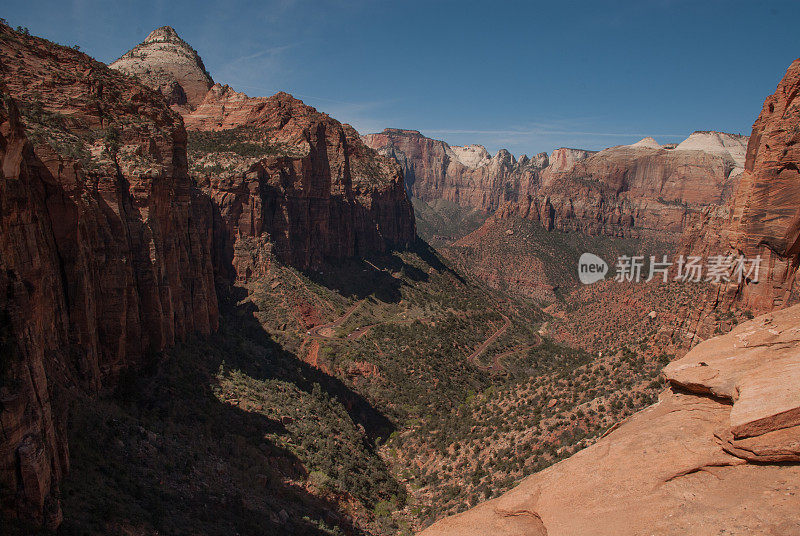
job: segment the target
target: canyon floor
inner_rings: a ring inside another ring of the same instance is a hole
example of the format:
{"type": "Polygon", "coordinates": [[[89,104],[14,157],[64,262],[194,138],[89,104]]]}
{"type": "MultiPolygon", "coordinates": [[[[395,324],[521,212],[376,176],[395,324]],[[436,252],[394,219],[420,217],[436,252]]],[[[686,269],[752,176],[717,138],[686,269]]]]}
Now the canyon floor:
{"type": "MultiPolygon", "coordinates": [[[[328,265],[320,270],[300,271],[271,258],[266,273],[226,289],[218,334],[180,344],[141,375],[122,382],[112,397],[77,410],[71,426],[72,474],[64,483],[64,534],[230,533],[255,534],[265,522],[297,534],[412,534],[437,520],[498,496],[523,479],[587,447],[622,420],[655,401],[664,387],[661,367],[685,353],[692,343],[692,302],[706,290],[704,286],[602,283],[595,287],[579,287],[571,260],[585,239],[575,234],[547,234],[548,242],[537,242],[521,223],[513,229],[517,246],[564,256],[561,297],[547,305],[505,288],[493,288],[465,269],[469,257],[445,247],[443,255],[421,240],[410,250],[328,265]]],[[[641,245],[608,239],[607,251],[624,251],[641,245]]],[[[719,324],[723,330],[746,318],[742,312],[719,324]]],[[[241,241],[236,255],[247,255],[248,241],[241,241]]]]}

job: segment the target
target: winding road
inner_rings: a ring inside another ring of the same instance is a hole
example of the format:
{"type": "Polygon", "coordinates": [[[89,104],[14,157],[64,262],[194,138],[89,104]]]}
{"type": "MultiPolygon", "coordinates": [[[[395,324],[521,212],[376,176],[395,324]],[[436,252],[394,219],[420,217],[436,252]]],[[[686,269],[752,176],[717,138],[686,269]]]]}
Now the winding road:
{"type": "Polygon", "coordinates": [[[346,322],[356,309],[365,301],[362,299],[355,303],[343,313],[344,314],[334,321],[329,323],[319,325],[310,329],[308,335],[313,339],[321,340],[328,339],[333,337],[333,330],[341,326],[345,322],[346,322]],[[331,330],[329,334],[323,332],[327,330],[331,330]]]}
{"type": "Polygon", "coordinates": [[[500,362],[503,359],[519,352],[527,351],[541,344],[541,337],[537,335],[536,343],[516,348],[494,356],[491,365],[481,365],[476,362],[478,357],[498,338],[505,333],[510,325],[510,321],[506,316],[501,314],[504,320],[504,325],[496,331],[488,338],[471,354],[467,357],[467,361],[482,371],[493,373],[498,373],[504,370],[500,362]]]}
{"type": "Polygon", "coordinates": [[[501,314],[504,320],[504,325],[496,331],[480,345],[478,347],[474,352],[467,357],[467,361],[474,364],[477,357],[481,354],[499,337],[505,333],[510,325],[510,321],[507,316],[501,314]]]}

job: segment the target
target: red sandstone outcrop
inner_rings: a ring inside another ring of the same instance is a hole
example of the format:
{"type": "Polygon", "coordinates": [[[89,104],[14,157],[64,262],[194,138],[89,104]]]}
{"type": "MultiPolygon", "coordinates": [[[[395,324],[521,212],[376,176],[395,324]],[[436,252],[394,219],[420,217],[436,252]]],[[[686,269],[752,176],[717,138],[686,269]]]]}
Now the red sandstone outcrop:
{"type": "Polygon", "coordinates": [[[426,536],[463,535],[641,535],[717,534],[724,529],[746,534],[800,535],[800,426],[800,399],[797,388],[800,368],[800,305],[744,323],[727,335],[703,342],[683,358],[664,369],[672,387],[662,394],[657,404],[637,413],[591,447],[527,479],[501,497],[482,504],[466,512],[437,522],[422,533],[426,536]]]}
{"type": "Polygon", "coordinates": [[[185,132],[180,118],[157,93],[81,53],[0,25],[0,64],[3,104],[0,114],[0,348],[0,509],[4,515],[21,517],[53,527],[59,523],[58,481],[69,466],[63,420],[71,395],[91,394],[111,385],[121,369],[139,364],[147,353],[160,350],[193,332],[208,333],[217,328],[217,304],[212,263],[211,202],[192,184],[187,172],[185,132]]]}
{"type": "Polygon", "coordinates": [[[800,149],[800,102],[796,99],[800,88],[800,60],[794,60],[774,93],[766,99],[761,112],[753,127],[747,149],[745,168],[734,197],[720,207],[711,207],[705,211],[703,220],[688,230],[684,238],[687,251],[702,254],[732,254],[753,258],[760,256],[762,260],[758,281],[752,279],[727,287],[725,299],[740,299],[747,306],[756,311],[766,311],[796,303],[800,298],[797,281],[797,269],[800,262],[800,149]]]}
{"type": "MultiPolygon", "coordinates": [[[[277,257],[285,262],[304,269],[319,265],[324,261],[408,246],[416,238],[413,211],[404,188],[402,171],[396,162],[380,155],[363,144],[357,132],[285,93],[266,98],[250,98],[227,87],[216,85],[196,111],[184,117],[190,130],[226,131],[230,129],[265,148],[264,153],[243,158],[220,172],[216,164],[229,153],[229,147],[222,145],[217,153],[204,155],[193,169],[199,181],[215,202],[231,238],[250,237],[262,242],[268,241],[277,257]]],[[[259,268],[236,262],[235,267],[240,277],[259,268]]],[[[228,250],[236,249],[234,244],[228,244],[228,250]]],[[[215,137],[214,131],[205,136],[215,137]]]]}
{"type": "MultiPolygon", "coordinates": [[[[215,272],[228,276],[231,263],[244,270],[258,269],[275,249],[278,257],[304,268],[325,260],[410,244],[415,236],[414,221],[399,165],[367,148],[354,130],[284,94],[255,100],[218,86],[196,98],[204,89],[176,71],[165,70],[155,78],[143,78],[162,92],[161,75],[175,76],[198,115],[180,101],[171,101],[197,130],[192,165],[207,191],[196,188],[188,170],[186,131],[181,116],[170,108],[163,95],[81,53],[0,26],[0,62],[2,101],[0,116],[0,352],[0,513],[52,527],[60,523],[58,484],[69,463],[64,420],[71,399],[114,387],[118,373],[194,332],[206,334],[218,328],[215,272]]],[[[144,45],[149,53],[129,55],[129,64],[145,58],[173,61],[174,46],[185,48],[170,28],[156,30],[144,45]]]]}
{"type": "MultiPolygon", "coordinates": [[[[217,83],[192,102],[194,108],[175,107],[182,114],[191,140],[201,140],[191,145],[189,155],[192,173],[213,200],[218,212],[215,228],[218,267],[233,265],[236,277],[246,279],[261,272],[269,251],[285,262],[303,269],[318,266],[325,261],[408,246],[416,237],[413,211],[404,189],[402,172],[398,164],[365,146],[356,131],[283,92],[270,97],[249,97],[217,83]]],[[[181,62],[175,68],[163,66],[176,55],[140,54],[140,47],[150,46],[150,38],[164,29],[158,29],[141,45],[126,55],[125,70],[176,73],[181,62]]],[[[189,47],[172,30],[168,28],[167,39],[189,47]]],[[[144,78],[144,82],[157,89],[162,88],[161,79],[144,78]]],[[[185,80],[175,75],[182,85],[185,80]]]]}
{"type": "Polygon", "coordinates": [[[578,162],[587,158],[592,155],[598,152],[581,149],[569,148],[562,147],[553,151],[549,156],[548,162],[546,168],[542,174],[542,183],[547,185],[564,173],[570,170],[578,162]]]}
{"type": "MultiPolygon", "coordinates": [[[[610,148],[573,163],[568,169],[555,173],[544,171],[542,185],[534,194],[502,208],[498,215],[514,215],[539,221],[546,229],[576,230],[593,235],[636,236],[657,233],[663,238],[677,239],[687,224],[699,218],[702,210],[708,205],[723,202],[733,189],[738,161],[730,153],[709,144],[713,150],[687,149],[666,149],[647,138],[635,144],[610,148]]],[[[716,137],[742,142],[743,137],[717,133],[712,133],[716,137]]]]}
{"type": "Polygon", "coordinates": [[[506,150],[501,150],[492,158],[483,146],[452,147],[443,141],[431,139],[414,130],[386,129],[382,133],[364,135],[363,139],[368,146],[378,150],[382,154],[396,159],[402,166],[409,195],[424,201],[443,199],[465,206],[492,212],[505,202],[512,201],[535,190],[539,179],[538,174],[547,164],[547,155],[543,153],[531,158],[523,155],[518,161],[506,150]]]}
{"type": "Polygon", "coordinates": [[[539,155],[533,160],[523,156],[518,162],[504,149],[493,158],[473,146],[454,148],[441,141],[424,137],[417,131],[387,129],[380,133],[363,136],[367,144],[398,160],[405,170],[407,187],[411,196],[427,201],[441,198],[489,212],[498,211],[498,217],[517,216],[539,221],[546,229],[575,230],[594,235],[639,236],[654,232],[665,238],[677,240],[685,227],[700,216],[700,212],[708,205],[723,202],[731,195],[742,165],[747,137],[715,132],[696,132],[677,147],[662,147],[650,137],[631,145],[613,147],[599,152],[579,149],[559,148],[549,156],[539,155]]]}
{"type": "Polygon", "coordinates": [[[168,103],[177,107],[193,109],[201,102],[214,82],[196,51],[187,43],[180,38],[173,28],[165,26],[152,31],[143,42],[109,65],[112,68],[137,77],[142,83],[157,90],[166,98],[168,103]]]}

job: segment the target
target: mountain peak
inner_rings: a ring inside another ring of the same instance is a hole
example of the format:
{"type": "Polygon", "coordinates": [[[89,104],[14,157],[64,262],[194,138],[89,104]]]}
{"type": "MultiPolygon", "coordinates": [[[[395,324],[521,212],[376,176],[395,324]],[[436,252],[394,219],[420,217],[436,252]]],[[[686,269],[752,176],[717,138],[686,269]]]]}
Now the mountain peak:
{"type": "Polygon", "coordinates": [[[749,137],[740,135],[714,131],[695,131],[685,140],[676,146],[676,150],[700,150],[711,154],[715,154],[731,160],[736,167],[744,167],[749,137]]]}
{"type": "Polygon", "coordinates": [[[161,42],[165,42],[186,43],[179,36],[174,28],[170,26],[162,26],[152,31],[145,39],[142,43],[161,42]]]}
{"type": "Polygon", "coordinates": [[[638,148],[643,148],[660,149],[661,145],[652,137],[648,136],[629,146],[631,147],[638,148]]]}
{"type": "Polygon", "coordinates": [[[193,110],[198,106],[214,83],[197,52],[177,34],[172,26],[162,26],[152,31],[143,42],[132,49],[110,65],[110,67],[135,76],[144,84],[162,93],[171,105],[185,106],[193,110]]]}

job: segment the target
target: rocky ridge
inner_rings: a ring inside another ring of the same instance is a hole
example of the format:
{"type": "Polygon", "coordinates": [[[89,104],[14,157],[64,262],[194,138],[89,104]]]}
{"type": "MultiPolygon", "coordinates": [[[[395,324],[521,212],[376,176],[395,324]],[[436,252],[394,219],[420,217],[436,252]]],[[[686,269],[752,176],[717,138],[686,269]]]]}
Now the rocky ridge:
{"type": "MultiPolygon", "coordinates": [[[[180,102],[164,99],[162,79],[183,71],[162,70],[149,87],[72,49],[14,31],[2,23],[0,27],[0,67],[3,79],[0,118],[0,201],[4,207],[0,216],[0,342],[3,359],[0,363],[0,514],[54,529],[61,522],[59,484],[69,465],[65,418],[72,401],[92,397],[115,388],[120,375],[153,359],[163,350],[195,333],[209,334],[218,328],[217,287],[253,276],[274,258],[304,269],[331,260],[408,245],[415,239],[414,220],[398,164],[365,147],[355,131],[284,93],[254,100],[221,86],[204,94],[197,116],[188,117],[197,99],[180,102]],[[228,128],[206,126],[199,117],[208,113],[228,128]],[[194,129],[188,139],[183,119],[177,110],[194,129]]],[[[172,29],[162,28],[153,32],[144,45],[184,46],[172,29]]],[[[150,59],[163,67],[174,54],[127,55],[133,63],[150,59]]],[[[181,87],[201,87],[176,78],[181,87]]]]}
{"type": "Polygon", "coordinates": [[[499,215],[515,215],[539,221],[546,229],[577,230],[591,235],[640,236],[655,232],[661,234],[665,231],[675,240],[689,223],[699,217],[699,212],[708,205],[724,202],[734,187],[738,162],[729,152],[692,149],[669,149],[659,146],[654,140],[646,138],[634,144],[612,147],[572,163],[567,169],[554,174],[545,169],[542,185],[534,194],[502,208],[499,215]]]}
{"type": "Polygon", "coordinates": [[[325,261],[408,246],[416,239],[413,211],[405,192],[402,173],[397,163],[364,146],[357,132],[283,92],[264,98],[250,98],[225,86],[214,85],[196,111],[184,116],[190,139],[201,139],[213,145],[196,152],[191,145],[189,153],[197,179],[219,208],[221,218],[231,240],[226,241],[224,252],[240,276],[261,272],[251,253],[234,254],[235,242],[242,237],[254,238],[260,249],[267,247],[283,262],[305,269],[318,266],[325,261]]]}
{"type": "Polygon", "coordinates": [[[723,202],[730,196],[743,164],[743,149],[747,137],[714,132],[696,132],[677,147],[663,147],[650,137],[633,144],[614,147],[598,152],[579,149],[561,148],[548,155],[537,155],[533,160],[523,155],[518,161],[504,149],[491,159],[485,151],[469,150],[470,159],[465,160],[463,149],[451,147],[443,141],[428,139],[416,131],[387,129],[380,133],[363,136],[367,144],[398,160],[404,168],[407,188],[411,196],[427,201],[441,198],[490,213],[497,211],[497,217],[522,217],[537,221],[548,230],[576,230],[592,235],[635,237],[667,231],[670,240],[677,241],[684,228],[700,216],[699,212],[708,205],[723,202]]]}
{"type": "Polygon", "coordinates": [[[734,196],[718,206],[712,206],[705,210],[702,218],[685,233],[683,245],[686,252],[702,255],[715,254],[742,256],[762,259],[758,278],[753,277],[717,288],[722,295],[717,301],[738,300],[755,311],[766,311],[796,303],[800,298],[797,285],[797,269],[800,262],[800,218],[798,214],[797,200],[800,195],[800,172],[798,168],[800,153],[797,143],[800,138],[800,105],[796,98],[800,85],[800,60],[795,60],[789,67],[774,94],[766,98],[760,114],[754,124],[747,148],[745,167],[734,196]]]}
{"type": "Polygon", "coordinates": [[[363,135],[365,143],[382,154],[396,159],[403,169],[406,186],[410,196],[428,202],[441,199],[466,207],[472,207],[491,213],[505,202],[512,201],[532,190],[538,180],[538,173],[547,163],[547,156],[544,152],[531,159],[524,155],[518,160],[506,150],[501,150],[492,158],[483,146],[452,147],[443,141],[431,139],[414,130],[386,129],[380,133],[363,135]]]}
{"type": "MultiPolygon", "coordinates": [[[[401,170],[395,162],[379,155],[364,145],[356,131],[283,92],[270,97],[250,97],[226,85],[214,84],[199,92],[191,107],[177,107],[189,132],[191,172],[219,209],[218,256],[220,266],[232,265],[235,272],[232,276],[246,279],[263,272],[263,263],[269,251],[283,261],[303,269],[317,267],[324,261],[354,256],[366,252],[408,246],[415,238],[413,212],[404,190],[401,170]],[[237,249],[238,238],[251,238],[244,247],[237,249]]],[[[142,78],[143,83],[161,91],[166,79],[183,86],[185,79],[180,69],[184,56],[144,54],[139,49],[166,40],[171,45],[183,42],[170,27],[154,30],[143,43],[125,55],[126,64],[115,62],[111,67],[128,71],[161,72],[160,78],[142,78]]]]}

